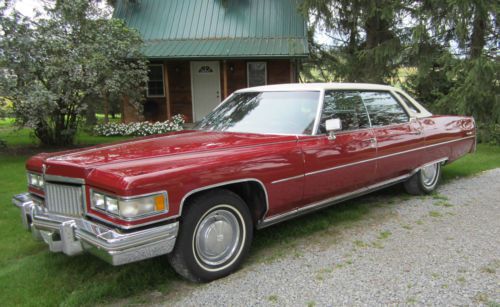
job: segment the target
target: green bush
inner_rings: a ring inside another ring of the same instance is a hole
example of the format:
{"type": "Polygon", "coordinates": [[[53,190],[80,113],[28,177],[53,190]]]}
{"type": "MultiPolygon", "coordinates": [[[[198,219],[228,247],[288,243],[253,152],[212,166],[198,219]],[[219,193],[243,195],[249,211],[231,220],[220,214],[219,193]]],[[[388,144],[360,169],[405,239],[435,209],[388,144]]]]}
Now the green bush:
{"type": "Polygon", "coordinates": [[[500,124],[478,124],[477,137],[478,135],[478,142],[487,144],[496,145],[500,145],[500,124]]]}
{"type": "Polygon", "coordinates": [[[11,100],[5,97],[1,97],[0,95],[0,119],[3,118],[11,116],[12,112],[12,109],[13,105],[11,100]]]}

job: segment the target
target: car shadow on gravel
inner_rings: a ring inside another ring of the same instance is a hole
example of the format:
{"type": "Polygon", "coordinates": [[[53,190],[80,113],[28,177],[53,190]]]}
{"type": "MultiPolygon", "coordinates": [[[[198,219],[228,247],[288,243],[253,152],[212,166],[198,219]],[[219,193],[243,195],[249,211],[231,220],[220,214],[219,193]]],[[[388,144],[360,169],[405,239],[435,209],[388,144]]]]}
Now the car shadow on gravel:
{"type": "MultiPolygon", "coordinates": [[[[397,185],[345,202],[260,230],[256,231],[250,254],[239,271],[233,275],[246,274],[249,268],[260,263],[269,263],[287,256],[301,257],[301,248],[304,244],[322,247],[327,247],[335,244],[342,240],[343,230],[350,227],[359,226],[361,221],[368,223],[373,221],[379,223],[391,216],[391,207],[413,196],[406,195],[401,185],[397,185]],[[374,210],[378,208],[383,210],[374,210]]],[[[174,302],[205,284],[196,284],[185,281],[172,274],[167,274],[169,279],[168,287],[156,286],[151,285],[151,290],[126,299],[113,302],[111,306],[159,304],[166,302],[174,302]]],[[[157,261],[167,261],[165,257],[157,257],[157,261]]],[[[224,283],[224,280],[214,281],[224,283]]]]}
{"type": "MultiPolygon", "coordinates": [[[[284,256],[291,254],[300,257],[300,250],[298,247],[301,243],[315,241],[313,238],[319,234],[325,233],[329,240],[325,240],[325,236],[321,236],[321,244],[333,244],[339,239],[342,234],[342,229],[354,226],[358,222],[365,219],[373,214],[375,208],[389,208],[393,205],[412,197],[404,192],[402,185],[397,185],[357,198],[331,206],[327,208],[263,229],[256,232],[250,255],[246,263],[249,264],[263,262],[271,262],[284,256]]],[[[377,211],[377,220],[390,216],[390,210],[377,211]]]]}

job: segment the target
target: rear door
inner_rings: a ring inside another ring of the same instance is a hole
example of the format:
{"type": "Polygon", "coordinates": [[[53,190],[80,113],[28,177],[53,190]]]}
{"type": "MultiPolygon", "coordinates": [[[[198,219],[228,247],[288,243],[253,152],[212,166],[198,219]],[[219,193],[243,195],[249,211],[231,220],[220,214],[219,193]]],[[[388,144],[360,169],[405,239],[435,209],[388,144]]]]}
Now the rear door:
{"type": "Polygon", "coordinates": [[[376,143],[366,110],[362,102],[361,95],[356,91],[325,90],[322,114],[320,120],[318,135],[300,138],[299,143],[304,154],[305,168],[304,197],[304,203],[308,204],[350,192],[370,184],[374,178],[376,167],[376,143]],[[330,140],[325,129],[326,119],[339,118],[342,123],[342,131],[336,132],[336,138],[330,140]]]}
{"type": "Polygon", "coordinates": [[[377,168],[375,181],[378,182],[387,180],[408,174],[413,170],[422,165],[421,148],[424,144],[424,138],[421,125],[416,119],[412,119],[407,112],[390,91],[362,91],[360,94],[368,112],[373,130],[377,143],[377,168]]]}

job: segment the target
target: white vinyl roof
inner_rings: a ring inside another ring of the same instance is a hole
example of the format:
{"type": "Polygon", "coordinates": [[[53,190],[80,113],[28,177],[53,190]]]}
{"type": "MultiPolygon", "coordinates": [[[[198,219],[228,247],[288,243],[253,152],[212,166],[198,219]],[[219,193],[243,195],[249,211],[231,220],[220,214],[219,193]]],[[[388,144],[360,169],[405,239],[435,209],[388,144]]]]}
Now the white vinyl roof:
{"type": "Polygon", "coordinates": [[[410,101],[414,108],[418,110],[418,112],[414,112],[412,108],[404,101],[400,98],[397,98],[412,117],[427,117],[433,115],[413,98],[402,90],[391,86],[365,83],[291,83],[289,84],[281,84],[261,86],[242,89],[235,91],[235,93],[256,92],[264,92],[281,91],[285,92],[290,91],[313,91],[336,90],[369,90],[378,91],[382,90],[400,94],[410,101]]]}
{"type": "Polygon", "coordinates": [[[277,91],[318,91],[330,89],[344,89],[367,90],[397,90],[394,87],[385,85],[362,83],[291,83],[289,84],[282,84],[270,85],[254,87],[247,88],[236,91],[236,93],[246,92],[277,91]]]}

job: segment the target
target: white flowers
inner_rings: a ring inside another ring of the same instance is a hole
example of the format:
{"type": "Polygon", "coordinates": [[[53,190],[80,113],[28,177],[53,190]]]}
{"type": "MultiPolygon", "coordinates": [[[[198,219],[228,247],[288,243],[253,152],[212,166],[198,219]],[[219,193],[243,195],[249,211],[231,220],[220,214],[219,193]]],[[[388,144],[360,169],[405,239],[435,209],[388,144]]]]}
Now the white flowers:
{"type": "Polygon", "coordinates": [[[178,114],[169,120],[162,122],[157,122],[153,123],[147,122],[135,122],[127,124],[119,123],[99,124],[93,127],[94,134],[101,136],[144,136],[156,134],[160,134],[173,131],[178,131],[183,130],[183,125],[185,121],[182,115],[178,114]]]}

